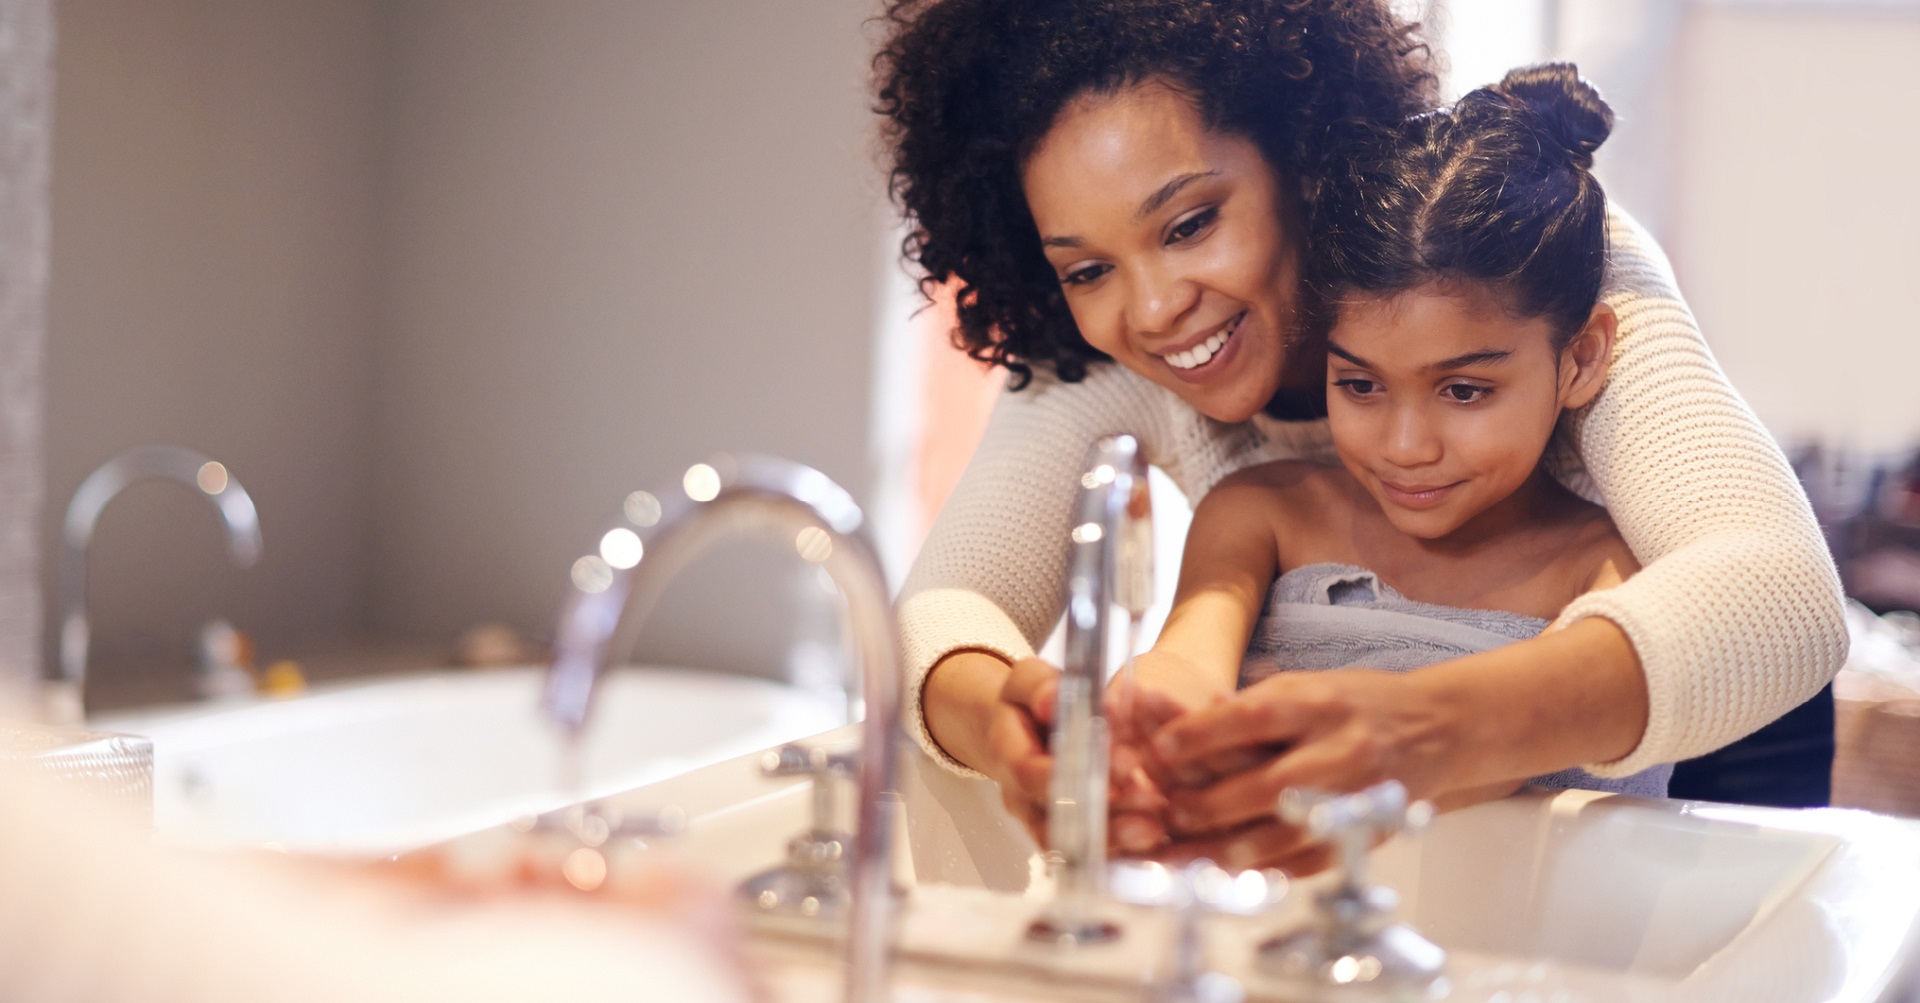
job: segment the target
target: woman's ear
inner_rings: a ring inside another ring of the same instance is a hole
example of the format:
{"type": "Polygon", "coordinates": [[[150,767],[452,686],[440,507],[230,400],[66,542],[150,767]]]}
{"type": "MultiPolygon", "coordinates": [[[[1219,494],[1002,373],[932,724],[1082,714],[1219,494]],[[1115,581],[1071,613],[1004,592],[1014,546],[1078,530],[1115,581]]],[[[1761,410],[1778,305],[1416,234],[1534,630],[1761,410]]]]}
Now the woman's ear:
{"type": "Polygon", "coordinates": [[[1561,382],[1560,405],[1563,409],[1580,408],[1591,402],[1605,385],[1617,334],[1618,318],[1611,306],[1602,301],[1595,306],[1586,323],[1573,337],[1561,352],[1560,369],[1561,382]]]}

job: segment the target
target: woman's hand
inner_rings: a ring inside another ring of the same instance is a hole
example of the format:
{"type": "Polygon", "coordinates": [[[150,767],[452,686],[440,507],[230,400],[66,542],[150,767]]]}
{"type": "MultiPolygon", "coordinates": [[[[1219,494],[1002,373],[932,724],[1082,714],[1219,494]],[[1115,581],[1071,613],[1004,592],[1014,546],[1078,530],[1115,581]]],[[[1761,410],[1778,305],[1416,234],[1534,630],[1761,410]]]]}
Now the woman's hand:
{"type": "Polygon", "coordinates": [[[1172,834],[1183,839],[1227,840],[1220,849],[1248,843],[1227,860],[1251,855],[1260,865],[1272,864],[1299,851],[1297,834],[1273,821],[1277,798],[1288,786],[1350,792],[1390,778],[1402,781],[1415,796],[1428,797],[1450,789],[1464,723],[1445,701],[1428,694],[1418,674],[1349,669],[1336,671],[1278,673],[1229,698],[1172,719],[1150,743],[1160,773],[1170,779],[1168,820],[1172,834]]]}
{"type": "Polygon", "coordinates": [[[1060,670],[1038,658],[1024,658],[1010,665],[996,656],[981,652],[958,652],[938,662],[926,680],[921,702],[928,727],[938,745],[956,760],[998,783],[1006,809],[1044,846],[1049,788],[1053,766],[1045,738],[1053,720],[1060,670]]]}

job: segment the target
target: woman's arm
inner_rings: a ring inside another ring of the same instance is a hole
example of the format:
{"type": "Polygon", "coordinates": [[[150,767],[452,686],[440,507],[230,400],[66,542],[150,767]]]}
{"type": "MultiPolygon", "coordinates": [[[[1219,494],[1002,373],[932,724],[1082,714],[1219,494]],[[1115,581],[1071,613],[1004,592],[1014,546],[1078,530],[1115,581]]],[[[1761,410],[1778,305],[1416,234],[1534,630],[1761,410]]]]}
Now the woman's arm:
{"type": "Polygon", "coordinates": [[[1777,445],[1721,371],[1673,282],[1670,268],[1653,239],[1618,209],[1610,217],[1611,253],[1606,298],[1619,315],[1619,335],[1608,386],[1572,425],[1573,436],[1594,491],[1645,568],[1619,587],[1582,596],[1560,617],[1563,623],[1602,617],[1622,630],[1642,662],[1647,708],[1645,733],[1623,756],[1585,760],[1587,770],[1601,776],[1626,776],[1655,764],[1695,757],[1738,739],[1809,698],[1832,678],[1848,650],[1841,589],[1824,539],[1795,475],[1777,445]]]}
{"type": "Polygon", "coordinates": [[[1141,437],[1149,459],[1163,463],[1162,445],[1169,439],[1167,393],[1116,365],[1099,365],[1079,384],[1064,384],[1040,373],[1026,389],[1002,393],[978,451],[934,524],[897,601],[906,677],[907,726],[938,761],[966,772],[978,771],[1001,783],[1011,803],[1022,789],[1035,800],[1044,800],[1048,764],[1036,736],[1052,693],[1049,668],[1031,657],[1062,611],[1067,550],[1077,476],[1088,446],[1102,435],[1124,432],[1141,437]]]}

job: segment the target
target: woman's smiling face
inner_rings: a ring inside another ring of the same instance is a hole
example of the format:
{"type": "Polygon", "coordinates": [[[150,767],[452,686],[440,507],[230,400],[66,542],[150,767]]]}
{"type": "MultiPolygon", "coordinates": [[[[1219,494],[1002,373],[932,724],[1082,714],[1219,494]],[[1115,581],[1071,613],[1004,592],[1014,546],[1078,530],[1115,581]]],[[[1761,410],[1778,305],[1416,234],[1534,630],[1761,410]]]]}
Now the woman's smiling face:
{"type": "Polygon", "coordinates": [[[1229,422],[1245,421],[1266,405],[1279,387],[1288,344],[1295,329],[1300,266],[1298,210],[1254,142],[1209,129],[1192,100],[1164,82],[1148,81],[1105,94],[1084,96],[1068,106],[1023,166],[1023,188],[1047,258],[1054,268],[1079,331],[1089,344],[1174,393],[1211,419],[1229,422]]]}

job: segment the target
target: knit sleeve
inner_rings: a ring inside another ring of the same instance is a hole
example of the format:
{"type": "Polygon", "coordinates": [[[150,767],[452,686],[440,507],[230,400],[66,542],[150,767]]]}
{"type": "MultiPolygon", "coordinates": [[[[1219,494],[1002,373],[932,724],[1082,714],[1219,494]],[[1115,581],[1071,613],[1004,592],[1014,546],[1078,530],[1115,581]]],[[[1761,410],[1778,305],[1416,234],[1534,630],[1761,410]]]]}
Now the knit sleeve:
{"type": "Polygon", "coordinates": [[[922,688],[932,666],[950,653],[970,649],[990,652],[1010,661],[1032,655],[1061,615],[1069,529],[1077,477],[1088,446],[1100,436],[1123,432],[1139,436],[1149,460],[1159,463],[1171,430],[1165,391],[1115,365],[1096,365],[1085,380],[1070,385],[1039,374],[1026,389],[1002,392],[978,449],[937,518],[901,591],[897,610],[902,636],[908,725],[935,760],[970,774],[932,741],[921,707],[922,688]]]}
{"type": "Polygon", "coordinates": [[[1618,588],[1586,595],[1568,607],[1560,621],[1605,616],[1628,634],[1644,667],[1649,693],[1649,721],[1638,747],[1619,761],[1585,767],[1598,776],[1616,777],[1712,751],[1757,729],[1815,694],[1836,672],[1848,649],[1841,592],[1834,566],[1803,491],[1780,449],[1720,369],[1674,283],[1669,264],[1651,237],[1617,209],[1610,220],[1611,251],[1605,300],[1619,313],[1619,333],[1609,384],[1592,405],[1569,424],[1587,476],[1644,569],[1618,588]]]}

